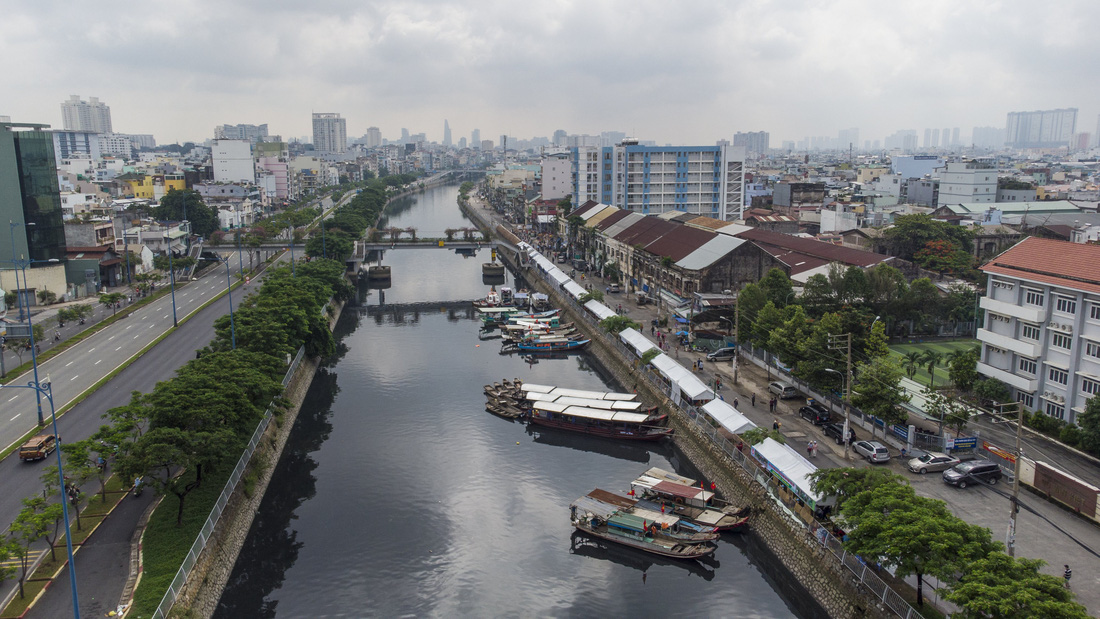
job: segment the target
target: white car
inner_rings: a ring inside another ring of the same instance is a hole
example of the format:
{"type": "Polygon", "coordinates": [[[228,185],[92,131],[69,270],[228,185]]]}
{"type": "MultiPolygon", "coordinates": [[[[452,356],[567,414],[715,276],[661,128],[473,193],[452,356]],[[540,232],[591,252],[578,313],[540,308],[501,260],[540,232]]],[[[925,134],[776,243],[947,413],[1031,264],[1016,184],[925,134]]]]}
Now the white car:
{"type": "Polygon", "coordinates": [[[866,458],[869,462],[874,463],[888,462],[890,459],[889,451],[885,446],[876,441],[868,441],[865,440],[853,442],[852,447],[855,452],[866,458]]]}

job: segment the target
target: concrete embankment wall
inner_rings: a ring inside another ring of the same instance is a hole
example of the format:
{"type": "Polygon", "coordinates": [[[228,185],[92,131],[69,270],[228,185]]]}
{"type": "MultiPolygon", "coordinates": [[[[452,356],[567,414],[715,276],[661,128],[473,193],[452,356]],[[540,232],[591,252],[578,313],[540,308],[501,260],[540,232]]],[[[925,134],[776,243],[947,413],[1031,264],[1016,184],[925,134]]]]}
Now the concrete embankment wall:
{"type": "MultiPolygon", "coordinates": [[[[751,535],[786,568],[787,574],[768,574],[793,596],[806,595],[813,599],[826,616],[838,618],[894,616],[879,607],[878,600],[859,587],[855,580],[813,537],[807,530],[770,497],[764,487],[754,481],[746,470],[732,461],[705,436],[666,395],[641,377],[633,359],[623,357],[607,332],[591,327],[562,291],[549,285],[536,273],[519,265],[515,255],[501,250],[498,255],[517,273],[523,275],[529,284],[550,296],[554,305],[561,308],[592,341],[588,351],[624,388],[636,390],[646,401],[657,405],[668,414],[675,431],[675,443],[708,482],[715,483],[719,491],[733,503],[752,506],[753,512],[751,526],[746,535],[751,535]]],[[[483,216],[473,207],[466,211],[484,226],[489,227],[483,216]]],[[[510,242],[518,240],[506,230],[493,230],[510,242]]]]}

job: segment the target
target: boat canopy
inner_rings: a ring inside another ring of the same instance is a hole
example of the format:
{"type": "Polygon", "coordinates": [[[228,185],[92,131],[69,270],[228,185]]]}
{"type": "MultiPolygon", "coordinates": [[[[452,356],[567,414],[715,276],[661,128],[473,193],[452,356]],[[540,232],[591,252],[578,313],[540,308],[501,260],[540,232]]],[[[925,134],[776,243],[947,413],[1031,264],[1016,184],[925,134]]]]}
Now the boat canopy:
{"type": "Polygon", "coordinates": [[[709,500],[714,497],[714,493],[697,487],[680,484],[672,482],[663,481],[657,478],[649,477],[644,475],[633,481],[631,485],[651,490],[663,494],[687,500],[700,501],[704,502],[709,500]]]}
{"type": "Polygon", "coordinates": [[[563,290],[570,294],[574,299],[578,299],[588,292],[585,288],[570,279],[562,285],[563,290]]]}
{"type": "Polygon", "coordinates": [[[475,308],[479,313],[489,315],[495,315],[515,313],[523,311],[514,307],[508,306],[503,307],[499,306],[492,307],[477,307],[475,308]]]}
{"type": "Polygon", "coordinates": [[[644,472],[643,476],[685,485],[692,486],[696,484],[697,480],[679,475],[657,467],[652,467],[644,472]]]}
{"type": "Polygon", "coordinates": [[[702,409],[725,429],[734,434],[740,434],[758,426],[728,403],[720,400],[712,400],[704,405],[702,409]]]}
{"type": "Polygon", "coordinates": [[[715,396],[712,390],[708,388],[705,384],[690,371],[675,360],[664,353],[654,358],[651,362],[669,381],[678,385],[680,392],[685,399],[693,401],[704,400],[713,400],[715,396]]]}
{"type": "Polygon", "coordinates": [[[574,397],[601,400],[609,400],[630,401],[636,399],[636,394],[619,393],[615,392],[601,392],[582,390],[569,389],[565,388],[541,385],[533,385],[523,384],[522,391],[529,392],[545,393],[557,396],[574,397]]]}
{"type": "Polygon", "coordinates": [[[635,513],[624,513],[620,512],[611,516],[608,520],[609,525],[614,525],[637,532],[642,532],[646,526],[655,524],[671,526],[680,520],[676,517],[668,517],[663,515],[658,512],[648,512],[647,515],[654,514],[658,517],[654,519],[635,513]]]}
{"type": "Polygon", "coordinates": [[[629,512],[633,515],[643,518],[649,523],[657,522],[658,524],[671,526],[679,522],[680,518],[674,514],[640,507],[635,507],[629,512]]]}
{"type": "Polygon", "coordinates": [[[650,417],[646,414],[620,411],[603,410],[577,406],[567,406],[554,402],[537,402],[532,405],[532,409],[553,412],[565,415],[603,421],[629,423],[643,423],[650,417]]]}
{"type": "Polygon", "coordinates": [[[641,333],[633,328],[627,328],[620,332],[619,336],[622,341],[635,350],[636,354],[640,357],[649,350],[655,349],[658,347],[641,333]]]}
{"type": "Polygon", "coordinates": [[[770,438],[765,438],[762,442],[752,446],[752,453],[755,458],[765,464],[765,468],[770,471],[813,508],[821,499],[821,495],[812,491],[808,476],[818,469],[795,450],[789,446],[778,442],[770,438]]]}
{"type": "Polygon", "coordinates": [[[584,307],[595,316],[599,320],[601,320],[618,315],[614,311],[602,303],[594,299],[592,299],[585,303],[584,307]]]}
{"type": "Polygon", "coordinates": [[[571,506],[580,511],[606,520],[618,511],[618,507],[598,500],[589,496],[583,496],[574,501],[571,506]]]}
{"type": "Polygon", "coordinates": [[[636,411],[641,407],[641,403],[636,401],[604,400],[597,400],[564,396],[560,396],[554,402],[570,405],[609,410],[636,411]]]}
{"type": "Polygon", "coordinates": [[[530,383],[522,383],[522,390],[528,393],[548,393],[557,388],[555,386],[530,383]]]}
{"type": "Polygon", "coordinates": [[[639,502],[636,499],[609,491],[596,488],[587,495],[590,497],[608,504],[615,505],[623,509],[632,508],[639,502]]]}

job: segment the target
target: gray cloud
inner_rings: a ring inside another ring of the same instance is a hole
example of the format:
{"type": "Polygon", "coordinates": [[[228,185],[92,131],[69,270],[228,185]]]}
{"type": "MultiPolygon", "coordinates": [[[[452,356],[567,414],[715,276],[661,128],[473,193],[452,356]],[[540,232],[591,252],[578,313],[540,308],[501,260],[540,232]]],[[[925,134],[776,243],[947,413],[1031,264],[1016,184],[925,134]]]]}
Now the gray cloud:
{"type": "Polygon", "coordinates": [[[386,137],[396,137],[402,126],[439,140],[444,117],[449,119],[456,138],[479,126],[484,137],[547,135],[559,127],[575,133],[617,129],[663,143],[711,143],[738,130],[770,130],[775,142],[856,126],[871,140],[902,128],[946,127],[1002,124],[1009,110],[1080,106],[1079,131],[1094,130],[1098,87],[1092,74],[1100,55],[1089,34],[1100,17],[1100,5],[1087,0],[1043,5],[1014,1],[977,4],[936,0],[921,2],[778,2],[766,1],[669,3],[651,1],[447,2],[443,1],[359,2],[224,1],[60,4],[0,0],[0,52],[7,61],[0,110],[15,120],[60,123],[59,103],[70,94],[97,96],[111,105],[117,130],[154,133],[160,141],[206,138],[217,123],[266,123],[283,136],[308,135],[310,111],[338,111],[347,117],[351,136],[378,125],[386,137]]]}

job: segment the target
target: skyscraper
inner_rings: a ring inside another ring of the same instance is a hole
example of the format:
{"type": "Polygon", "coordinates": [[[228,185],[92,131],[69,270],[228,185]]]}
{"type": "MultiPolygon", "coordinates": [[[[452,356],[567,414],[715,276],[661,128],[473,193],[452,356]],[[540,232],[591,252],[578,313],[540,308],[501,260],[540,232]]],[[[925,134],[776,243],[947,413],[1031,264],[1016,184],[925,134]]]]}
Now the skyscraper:
{"type": "Polygon", "coordinates": [[[63,119],[63,126],[65,130],[105,133],[112,133],[112,128],[110,110],[109,106],[99,101],[97,97],[90,97],[87,102],[81,100],[79,95],[71,95],[69,100],[61,103],[61,107],[63,119]]]}
{"type": "Polygon", "coordinates": [[[471,146],[474,148],[481,148],[481,138],[480,129],[473,129],[471,136],[471,146]]]}
{"type": "Polygon", "coordinates": [[[312,117],[313,129],[313,141],[314,149],[319,152],[336,153],[346,152],[347,143],[346,134],[346,119],[341,118],[339,113],[313,113],[312,117]]]}
{"type": "Polygon", "coordinates": [[[268,125],[236,124],[238,125],[219,125],[215,127],[214,136],[215,140],[247,140],[254,144],[263,140],[263,138],[268,137],[268,125]]]}
{"type": "Polygon", "coordinates": [[[448,120],[444,120],[443,138],[442,145],[448,147],[452,145],[452,136],[451,131],[448,120]]]}
{"type": "Polygon", "coordinates": [[[13,255],[34,261],[32,269],[50,260],[64,260],[66,255],[63,220],[52,133],[44,130],[49,125],[0,123],[0,220],[25,224],[13,226],[11,234],[0,234],[0,260],[11,260],[13,255]]]}
{"type": "Polygon", "coordinates": [[[742,132],[738,131],[733,138],[733,146],[745,148],[746,152],[756,154],[766,154],[769,148],[770,137],[768,132],[764,131],[750,132],[742,132]]]}
{"type": "Polygon", "coordinates": [[[373,126],[368,128],[366,136],[366,148],[376,148],[382,146],[382,137],[380,129],[373,126]]]}
{"type": "Polygon", "coordinates": [[[401,128],[401,136],[400,140],[402,144],[406,144],[410,142],[410,134],[408,128],[401,128]]]}
{"type": "Polygon", "coordinates": [[[1011,112],[1007,114],[1005,144],[1009,148],[1055,148],[1068,146],[1076,129],[1077,107],[1060,109],[1025,112],[1011,112]]]}

